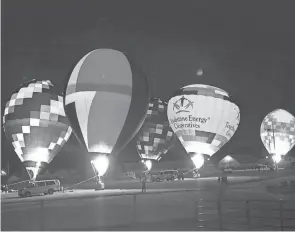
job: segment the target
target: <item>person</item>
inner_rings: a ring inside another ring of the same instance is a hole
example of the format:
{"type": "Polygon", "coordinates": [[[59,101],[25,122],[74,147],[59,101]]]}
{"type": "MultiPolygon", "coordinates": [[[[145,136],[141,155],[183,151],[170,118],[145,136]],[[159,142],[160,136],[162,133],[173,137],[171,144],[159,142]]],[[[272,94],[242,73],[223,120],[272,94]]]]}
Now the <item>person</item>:
{"type": "Polygon", "coordinates": [[[181,170],[181,179],[184,180],[184,174],[181,170]]]}
{"type": "Polygon", "coordinates": [[[145,192],[146,192],[146,176],[144,173],[143,175],[141,183],[142,181],[142,193],[145,192]]]}

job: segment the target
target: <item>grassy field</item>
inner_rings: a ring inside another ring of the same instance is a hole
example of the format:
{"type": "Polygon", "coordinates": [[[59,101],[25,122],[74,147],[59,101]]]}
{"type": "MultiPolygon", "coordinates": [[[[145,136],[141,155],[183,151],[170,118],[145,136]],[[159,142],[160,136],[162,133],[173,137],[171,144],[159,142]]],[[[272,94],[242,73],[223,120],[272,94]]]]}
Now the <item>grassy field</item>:
{"type": "MultiPolygon", "coordinates": [[[[215,179],[192,180],[177,182],[156,183],[157,188],[149,188],[146,194],[139,193],[138,189],[124,191],[132,195],[125,195],[117,190],[106,190],[112,192],[118,192],[118,196],[97,196],[86,190],[87,194],[80,190],[68,194],[77,195],[76,199],[71,199],[66,195],[60,199],[50,199],[51,196],[35,197],[23,202],[2,203],[1,222],[2,230],[103,230],[219,230],[223,229],[244,230],[281,230],[281,217],[280,204],[277,197],[265,191],[265,183],[261,181],[239,183],[240,179],[236,177],[239,181],[234,184],[226,186],[218,184],[215,179]],[[179,192],[161,192],[169,190],[178,189],[179,192]],[[218,199],[222,197],[222,203],[218,205],[218,199]],[[42,206],[40,202],[41,197],[44,201],[42,206]],[[181,188],[188,189],[182,192],[181,188]],[[247,199],[251,202],[246,204],[247,199]],[[136,193],[136,198],[132,194],[136,193]],[[199,187],[202,191],[197,190],[199,187]]],[[[295,201],[284,203],[283,208],[289,208],[283,212],[285,230],[295,227],[285,227],[294,226],[295,220],[290,219],[295,213],[295,201]]],[[[243,178],[249,182],[252,178],[243,178]]],[[[264,181],[270,183],[270,179],[264,181]]]]}

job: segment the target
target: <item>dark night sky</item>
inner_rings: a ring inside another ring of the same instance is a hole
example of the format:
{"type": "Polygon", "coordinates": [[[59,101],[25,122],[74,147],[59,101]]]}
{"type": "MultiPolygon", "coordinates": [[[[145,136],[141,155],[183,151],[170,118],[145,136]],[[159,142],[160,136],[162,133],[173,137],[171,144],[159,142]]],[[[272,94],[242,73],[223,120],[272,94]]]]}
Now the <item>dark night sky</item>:
{"type": "MultiPolygon", "coordinates": [[[[14,89],[26,79],[36,78],[51,79],[62,91],[64,80],[78,60],[92,49],[105,47],[117,49],[130,55],[142,68],[150,80],[152,87],[152,96],[158,96],[166,100],[179,88],[188,84],[199,83],[210,84],[224,89],[233,95],[241,110],[241,123],[236,134],[221,152],[242,152],[260,154],[263,146],[259,135],[260,123],[266,114],[277,108],[283,108],[295,115],[294,93],[295,75],[294,69],[295,65],[295,27],[294,0],[278,1],[261,0],[257,1],[228,1],[192,0],[180,1],[166,0],[156,1],[126,0],[122,1],[114,0],[61,0],[2,0],[2,69],[1,110],[3,115],[4,106],[14,89]],[[201,66],[205,74],[201,77],[196,76],[196,72],[201,66]]],[[[13,154],[12,145],[7,143],[2,132],[2,161],[13,154]]],[[[123,153],[135,156],[134,147],[130,145],[123,153]]],[[[73,136],[67,147],[79,146],[73,136]]],[[[179,144],[174,148],[174,153],[184,153],[179,144]]]]}

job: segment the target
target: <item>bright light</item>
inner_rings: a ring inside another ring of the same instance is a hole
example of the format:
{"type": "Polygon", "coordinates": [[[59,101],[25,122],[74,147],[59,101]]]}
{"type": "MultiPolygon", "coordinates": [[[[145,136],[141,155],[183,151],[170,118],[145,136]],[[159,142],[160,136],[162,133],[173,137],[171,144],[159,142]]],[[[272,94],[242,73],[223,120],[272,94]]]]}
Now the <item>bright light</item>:
{"type": "Polygon", "coordinates": [[[203,74],[203,70],[201,68],[197,70],[196,75],[198,76],[202,76],[203,74]]]}
{"type": "Polygon", "coordinates": [[[39,172],[41,164],[41,162],[37,162],[35,167],[26,167],[26,169],[28,173],[31,180],[35,180],[39,172]],[[33,176],[31,176],[30,170],[33,174],[33,176]]]}
{"type": "Polygon", "coordinates": [[[1,170],[1,176],[6,176],[8,174],[3,170],[1,170]]]}
{"type": "Polygon", "coordinates": [[[161,158],[162,157],[157,154],[156,155],[151,153],[145,154],[141,153],[140,156],[143,160],[142,159],[142,163],[144,163],[144,159],[158,160],[158,162],[161,158]]]}
{"type": "Polygon", "coordinates": [[[98,176],[103,176],[106,172],[108,168],[109,164],[109,160],[107,156],[105,155],[100,155],[95,159],[91,161],[91,162],[95,168],[98,173],[98,176]]]}
{"type": "Polygon", "coordinates": [[[30,151],[27,155],[26,160],[30,160],[38,162],[44,162],[48,163],[49,161],[49,152],[47,148],[38,148],[34,149],[31,153],[30,151]]]}
{"type": "Polygon", "coordinates": [[[40,170],[41,162],[49,163],[49,158],[50,158],[49,154],[49,150],[46,148],[39,147],[35,149],[34,149],[30,152],[27,155],[26,160],[28,160],[35,161],[36,163],[35,167],[26,167],[26,169],[29,175],[32,180],[35,180],[40,170]],[[30,172],[30,170],[33,174],[32,177],[30,172]]]}
{"type": "Polygon", "coordinates": [[[275,163],[279,163],[281,160],[281,155],[273,155],[272,158],[275,163]]]}
{"type": "Polygon", "coordinates": [[[191,160],[192,160],[194,164],[196,169],[200,169],[203,165],[204,163],[204,159],[203,155],[199,154],[195,154],[191,156],[191,160]]]}
{"type": "Polygon", "coordinates": [[[275,138],[275,146],[272,144],[273,153],[277,155],[284,155],[289,152],[289,151],[291,147],[291,146],[290,142],[286,140],[282,140],[277,138],[275,138]]]}
{"type": "Polygon", "coordinates": [[[181,142],[188,154],[189,153],[194,153],[205,154],[211,156],[216,152],[216,147],[210,144],[205,143],[196,141],[183,141],[185,142],[181,142]]]}
{"type": "Polygon", "coordinates": [[[100,143],[99,144],[90,148],[89,147],[89,152],[101,153],[106,154],[110,154],[112,151],[112,147],[107,145],[108,144],[100,143]]]}
{"type": "Polygon", "coordinates": [[[148,160],[144,161],[144,162],[148,171],[150,171],[152,167],[152,161],[151,160],[148,160]]]}
{"type": "Polygon", "coordinates": [[[224,159],[225,162],[229,162],[233,160],[233,158],[231,156],[227,155],[224,159]]]}
{"type": "MultiPolygon", "coordinates": [[[[271,138],[270,141],[269,145],[267,146],[266,147],[270,155],[271,154],[282,155],[286,155],[292,148],[294,145],[294,143],[291,143],[289,138],[288,138],[283,139],[279,136],[284,134],[279,133],[275,133],[275,134],[274,138],[271,138]]],[[[292,135],[292,139],[294,138],[292,135]]],[[[261,134],[264,135],[266,134],[261,134]]]]}

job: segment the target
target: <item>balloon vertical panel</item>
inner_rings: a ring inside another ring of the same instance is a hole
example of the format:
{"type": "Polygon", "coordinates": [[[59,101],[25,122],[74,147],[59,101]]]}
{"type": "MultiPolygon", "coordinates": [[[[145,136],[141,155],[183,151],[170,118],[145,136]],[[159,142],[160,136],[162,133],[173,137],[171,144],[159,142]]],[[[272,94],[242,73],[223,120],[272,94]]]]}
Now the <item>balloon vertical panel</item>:
{"type": "Polygon", "coordinates": [[[91,154],[93,153],[117,154],[130,142],[141,126],[146,115],[148,105],[149,91],[146,78],[138,67],[124,54],[118,51],[110,49],[97,49],[87,54],[78,62],[69,78],[66,85],[65,98],[65,109],[75,133],[78,139],[86,150],[91,154]]]}

